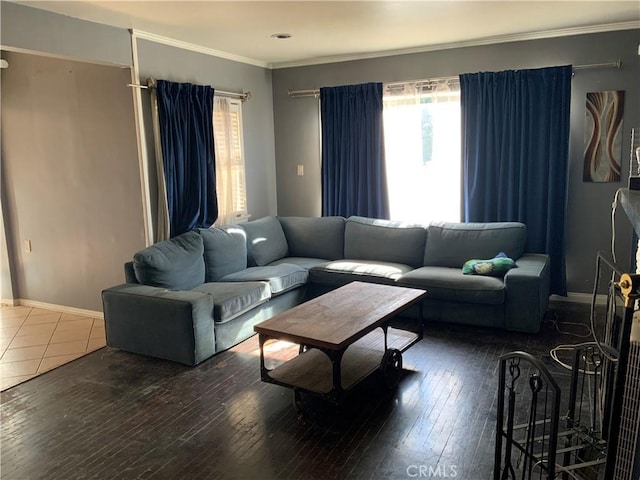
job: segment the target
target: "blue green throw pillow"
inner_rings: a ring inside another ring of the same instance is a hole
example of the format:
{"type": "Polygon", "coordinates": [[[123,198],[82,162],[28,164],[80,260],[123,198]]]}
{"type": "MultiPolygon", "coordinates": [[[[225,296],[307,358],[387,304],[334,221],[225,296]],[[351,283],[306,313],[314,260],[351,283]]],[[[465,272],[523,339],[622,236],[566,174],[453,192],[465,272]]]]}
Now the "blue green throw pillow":
{"type": "Polygon", "coordinates": [[[462,273],[466,275],[482,275],[499,276],[504,275],[507,271],[516,266],[514,260],[506,256],[505,252],[500,252],[497,256],[491,259],[484,260],[476,259],[472,259],[465,262],[462,268],[462,273]]]}

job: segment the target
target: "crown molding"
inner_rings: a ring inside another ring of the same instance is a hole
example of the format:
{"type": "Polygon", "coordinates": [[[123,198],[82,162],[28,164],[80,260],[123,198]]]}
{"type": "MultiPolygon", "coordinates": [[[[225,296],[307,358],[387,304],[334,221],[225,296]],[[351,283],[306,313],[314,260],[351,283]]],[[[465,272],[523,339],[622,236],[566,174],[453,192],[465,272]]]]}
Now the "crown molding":
{"type": "Polygon", "coordinates": [[[270,68],[269,63],[258,60],[229,53],[195,44],[190,43],[135,29],[130,29],[131,35],[138,39],[142,39],[199,53],[247,64],[264,68],[270,68]]]}
{"type": "Polygon", "coordinates": [[[131,63],[125,64],[104,61],[80,57],[47,52],[43,51],[23,48],[0,44],[0,52],[3,51],[32,55],[49,58],[79,62],[90,64],[122,68],[131,68],[131,63]]]}
{"type": "Polygon", "coordinates": [[[167,37],[135,29],[130,29],[131,35],[138,38],[199,53],[268,69],[276,69],[307,66],[401,55],[443,50],[513,42],[554,38],[569,36],[636,29],[640,29],[640,20],[623,22],[525,33],[502,35],[473,40],[415,47],[410,48],[355,54],[348,54],[315,58],[286,62],[267,62],[238,55],[167,37]]]}
{"type": "Polygon", "coordinates": [[[273,69],[289,68],[367,59],[383,57],[418,53],[468,47],[480,46],[521,41],[546,39],[569,36],[627,30],[640,29],[640,21],[629,21],[616,23],[542,31],[535,32],[503,35],[474,40],[416,47],[385,51],[373,52],[362,54],[349,54],[325,57],[288,62],[275,62],[268,64],[268,68],[273,69]]]}

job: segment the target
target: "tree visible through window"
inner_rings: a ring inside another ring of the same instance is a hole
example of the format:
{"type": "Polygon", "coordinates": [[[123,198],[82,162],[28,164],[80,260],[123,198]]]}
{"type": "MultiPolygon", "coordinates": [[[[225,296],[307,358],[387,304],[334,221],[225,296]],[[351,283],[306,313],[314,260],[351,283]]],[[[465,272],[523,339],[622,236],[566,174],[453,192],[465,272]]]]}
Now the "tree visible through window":
{"type": "Polygon", "coordinates": [[[418,84],[406,84],[399,88],[388,87],[385,92],[383,109],[387,174],[391,218],[427,224],[434,221],[460,221],[461,158],[460,147],[460,88],[452,88],[443,83],[422,87],[418,84]]]}
{"type": "Polygon", "coordinates": [[[224,225],[236,223],[247,218],[245,167],[243,151],[242,112],[242,104],[241,100],[215,96],[214,101],[213,122],[215,149],[216,175],[216,185],[218,200],[219,215],[215,225],[224,225]]]}

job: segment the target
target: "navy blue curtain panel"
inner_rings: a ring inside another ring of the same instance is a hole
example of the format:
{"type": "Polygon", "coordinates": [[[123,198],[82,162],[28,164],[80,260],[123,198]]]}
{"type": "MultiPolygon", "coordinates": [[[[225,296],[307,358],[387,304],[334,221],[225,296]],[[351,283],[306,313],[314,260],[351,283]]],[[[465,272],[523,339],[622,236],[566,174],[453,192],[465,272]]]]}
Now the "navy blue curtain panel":
{"type": "Polygon", "coordinates": [[[214,89],[209,86],[200,86],[187,83],[176,83],[160,80],[157,84],[158,112],[168,208],[170,223],[170,236],[174,237],[198,227],[209,228],[218,217],[212,118],[214,89]]]}
{"type": "Polygon", "coordinates": [[[565,223],[572,66],[561,66],[540,69],[466,74],[460,76],[461,87],[463,167],[463,216],[466,222],[519,221],[526,224],[528,233],[527,247],[529,252],[546,253],[551,256],[551,293],[566,295],[565,249],[565,223]]]}
{"type": "Polygon", "coordinates": [[[389,219],[389,210],[384,153],[382,106],[382,83],[368,83],[366,84],[320,88],[320,97],[322,136],[322,216],[340,215],[346,217],[353,215],[389,219]]]}

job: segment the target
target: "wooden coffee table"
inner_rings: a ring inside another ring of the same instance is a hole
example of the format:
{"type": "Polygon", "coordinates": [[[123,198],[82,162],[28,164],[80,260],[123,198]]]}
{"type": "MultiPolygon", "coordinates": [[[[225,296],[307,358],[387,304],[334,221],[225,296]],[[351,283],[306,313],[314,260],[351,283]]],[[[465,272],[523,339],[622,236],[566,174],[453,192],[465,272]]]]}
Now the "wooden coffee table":
{"type": "Polygon", "coordinates": [[[258,324],[254,328],[259,335],[261,377],[263,381],[280,385],[294,389],[294,402],[300,392],[316,394],[336,404],[357,384],[380,368],[389,387],[396,387],[402,368],[402,353],[422,338],[422,308],[412,328],[393,328],[389,323],[400,313],[417,303],[427,294],[424,290],[360,282],[353,282],[300,305],[258,324]],[[265,343],[273,339],[289,341],[300,345],[300,354],[271,370],[265,366],[265,343]]]}

